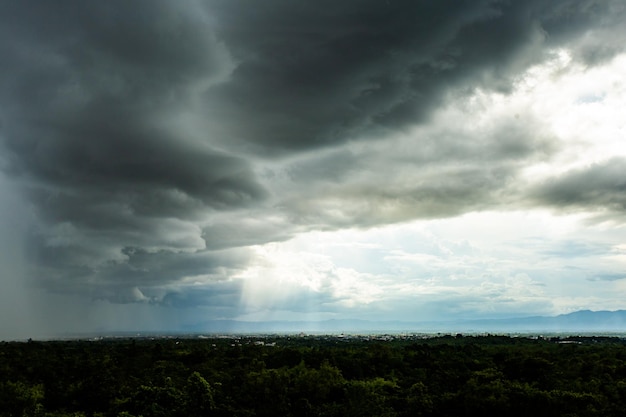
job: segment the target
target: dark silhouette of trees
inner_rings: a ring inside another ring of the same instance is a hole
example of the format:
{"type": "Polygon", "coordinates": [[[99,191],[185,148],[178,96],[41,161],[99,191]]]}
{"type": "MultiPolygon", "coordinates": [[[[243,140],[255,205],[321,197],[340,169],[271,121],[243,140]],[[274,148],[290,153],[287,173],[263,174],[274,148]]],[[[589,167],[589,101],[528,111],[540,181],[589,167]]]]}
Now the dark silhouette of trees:
{"type": "Polygon", "coordinates": [[[626,342],[618,338],[525,339],[496,336],[444,336],[430,339],[402,338],[384,341],[320,337],[265,337],[262,344],[257,338],[181,339],[115,339],[92,342],[87,341],[0,343],[0,416],[82,417],[233,416],[385,416],[389,417],[428,416],[434,417],[488,415],[527,416],[622,416],[626,406],[626,342]]]}

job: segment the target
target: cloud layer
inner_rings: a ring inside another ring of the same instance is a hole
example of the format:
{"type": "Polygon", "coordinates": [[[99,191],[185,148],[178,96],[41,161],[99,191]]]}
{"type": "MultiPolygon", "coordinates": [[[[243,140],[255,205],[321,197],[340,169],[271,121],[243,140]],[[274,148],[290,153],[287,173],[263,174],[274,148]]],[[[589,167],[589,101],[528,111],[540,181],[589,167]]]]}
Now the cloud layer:
{"type": "MultiPolygon", "coordinates": [[[[581,75],[616,62],[622,51],[624,9],[620,1],[559,0],[555,1],[321,1],[316,3],[270,0],[254,6],[243,0],[201,0],[189,2],[155,1],[45,4],[9,1],[0,6],[0,50],[4,59],[0,71],[0,149],[3,175],[23,197],[31,226],[25,239],[29,279],[46,291],[120,303],[150,303],[171,306],[215,306],[218,316],[236,316],[237,303],[263,288],[243,282],[265,268],[258,247],[320,230],[364,229],[420,220],[451,218],[472,212],[549,209],[556,213],[594,213],[596,220],[623,223],[625,154],[574,164],[573,157],[591,138],[569,141],[535,100],[542,92],[541,82],[566,79],[576,67],[581,75]]],[[[349,274],[345,269],[326,284],[308,289],[331,304],[343,297],[338,289],[349,274]]],[[[622,97],[610,90],[579,96],[580,103],[591,105],[622,97]]],[[[352,279],[362,283],[376,275],[364,266],[352,279]]]]}

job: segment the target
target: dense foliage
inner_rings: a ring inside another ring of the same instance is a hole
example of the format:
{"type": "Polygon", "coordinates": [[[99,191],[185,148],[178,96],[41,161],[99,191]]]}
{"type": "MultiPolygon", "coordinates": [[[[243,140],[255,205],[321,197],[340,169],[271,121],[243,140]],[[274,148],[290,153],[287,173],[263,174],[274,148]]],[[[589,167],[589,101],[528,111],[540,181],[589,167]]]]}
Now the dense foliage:
{"type": "Polygon", "coordinates": [[[617,338],[528,339],[497,336],[470,337],[396,338],[389,340],[371,340],[367,338],[293,337],[200,338],[116,339],[95,341],[17,342],[0,342],[0,416],[145,416],[432,416],[504,415],[509,416],[622,416],[626,407],[626,342],[617,338]]]}

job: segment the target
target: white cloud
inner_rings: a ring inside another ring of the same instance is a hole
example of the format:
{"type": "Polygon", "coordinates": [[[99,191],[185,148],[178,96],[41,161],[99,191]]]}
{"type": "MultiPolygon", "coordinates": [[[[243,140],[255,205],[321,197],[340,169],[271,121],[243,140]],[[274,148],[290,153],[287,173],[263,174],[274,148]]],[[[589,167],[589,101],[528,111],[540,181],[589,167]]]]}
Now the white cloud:
{"type": "Polygon", "coordinates": [[[288,241],[257,247],[257,264],[245,273],[246,281],[243,304],[259,308],[288,310],[297,299],[298,309],[303,307],[302,300],[313,299],[313,309],[358,315],[366,305],[372,311],[386,311],[394,305],[393,318],[400,319],[434,301],[454,305],[455,311],[463,311],[466,317],[519,312],[550,314],[569,312],[577,299],[608,299],[608,305],[615,305],[624,294],[619,283],[593,284],[589,279],[599,274],[613,272],[624,266],[624,253],[618,233],[586,224],[580,215],[556,216],[544,211],[474,213],[451,219],[413,222],[364,230],[347,230],[306,233],[288,241]]]}

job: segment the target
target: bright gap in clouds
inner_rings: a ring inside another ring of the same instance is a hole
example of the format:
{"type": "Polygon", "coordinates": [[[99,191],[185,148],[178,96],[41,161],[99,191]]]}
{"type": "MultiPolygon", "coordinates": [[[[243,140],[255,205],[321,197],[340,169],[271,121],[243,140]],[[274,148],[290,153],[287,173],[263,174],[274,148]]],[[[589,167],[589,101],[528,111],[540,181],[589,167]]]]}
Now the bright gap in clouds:
{"type": "Polygon", "coordinates": [[[255,247],[257,262],[237,277],[245,282],[241,302],[245,312],[240,318],[256,320],[346,317],[376,319],[422,320],[456,318],[500,317],[539,314],[552,315],[583,309],[621,309],[626,291],[626,248],[623,243],[624,222],[600,223],[592,212],[559,212],[527,206],[523,196],[527,190],[551,178],[626,154],[624,143],[626,104],[626,86],[622,77],[626,72],[626,55],[619,55],[605,65],[589,68],[573,62],[568,51],[558,49],[546,63],[533,67],[518,79],[511,95],[477,91],[470,99],[455,102],[437,113],[429,125],[419,127],[409,134],[397,137],[392,145],[387,142],[345,147],[362,155],[376,154],[381,146],[408,150],[415,135],[436,135],[453,127],[453,133],[473,137],[487,135],[504,121],[529,125],[535,135],[549,137],[551,144],[543,156],[524,166],[503,195],[502,206],[446,219],[412,221],[363,230],[351,229],[321,232],[305,232],[286,242],[271,243],[255,247]]]}
{"type": "MultiPolygon", "coordinates": [[[[623,141],[626,123],[623,117],[626,110],[626,85],[622,76],[626,71],[626,54],[619,55],[605,65],[587,69],[581,64],[572,62],[570,54],[562,50],[555,53],[555,58],[549,63],[530,69],[525,77],[519,82],[517,91],[512,97],[499,99],[505,107],[507,101],[521,107],[528,109],[537,117],[542,119],[565,147],[556,160],[542,165],[544,174],[560,173],[570,169],[583,167],[618,156],[626,156],[626,148],[623,141]]],[[[538,167],[530,167],[528,171],[539,172],[538,167]]]]}
{"type": "Polygon", "coordinates": [[[257,264],[239,277],[245,280],[242,302],[248,312],[239,318],[250,320],[347,317],[377,319],[450,319],[462,314],[466,317],[516,316],[528,314],[557,314],[583,309],[622,309],[626,289],[620,281],[604,281],[605,277],[618,273],[626,268],[626,249],[622,242],[623,228],[607,229],[597,225],[585,225],[583,215],[557,216],[538,210],[530,212],[486,212],[469,214],[451,219],[414,222],[365,230],[349,230],[303,234],[287,242],[273,243],[257,247],[257,264]]]}

